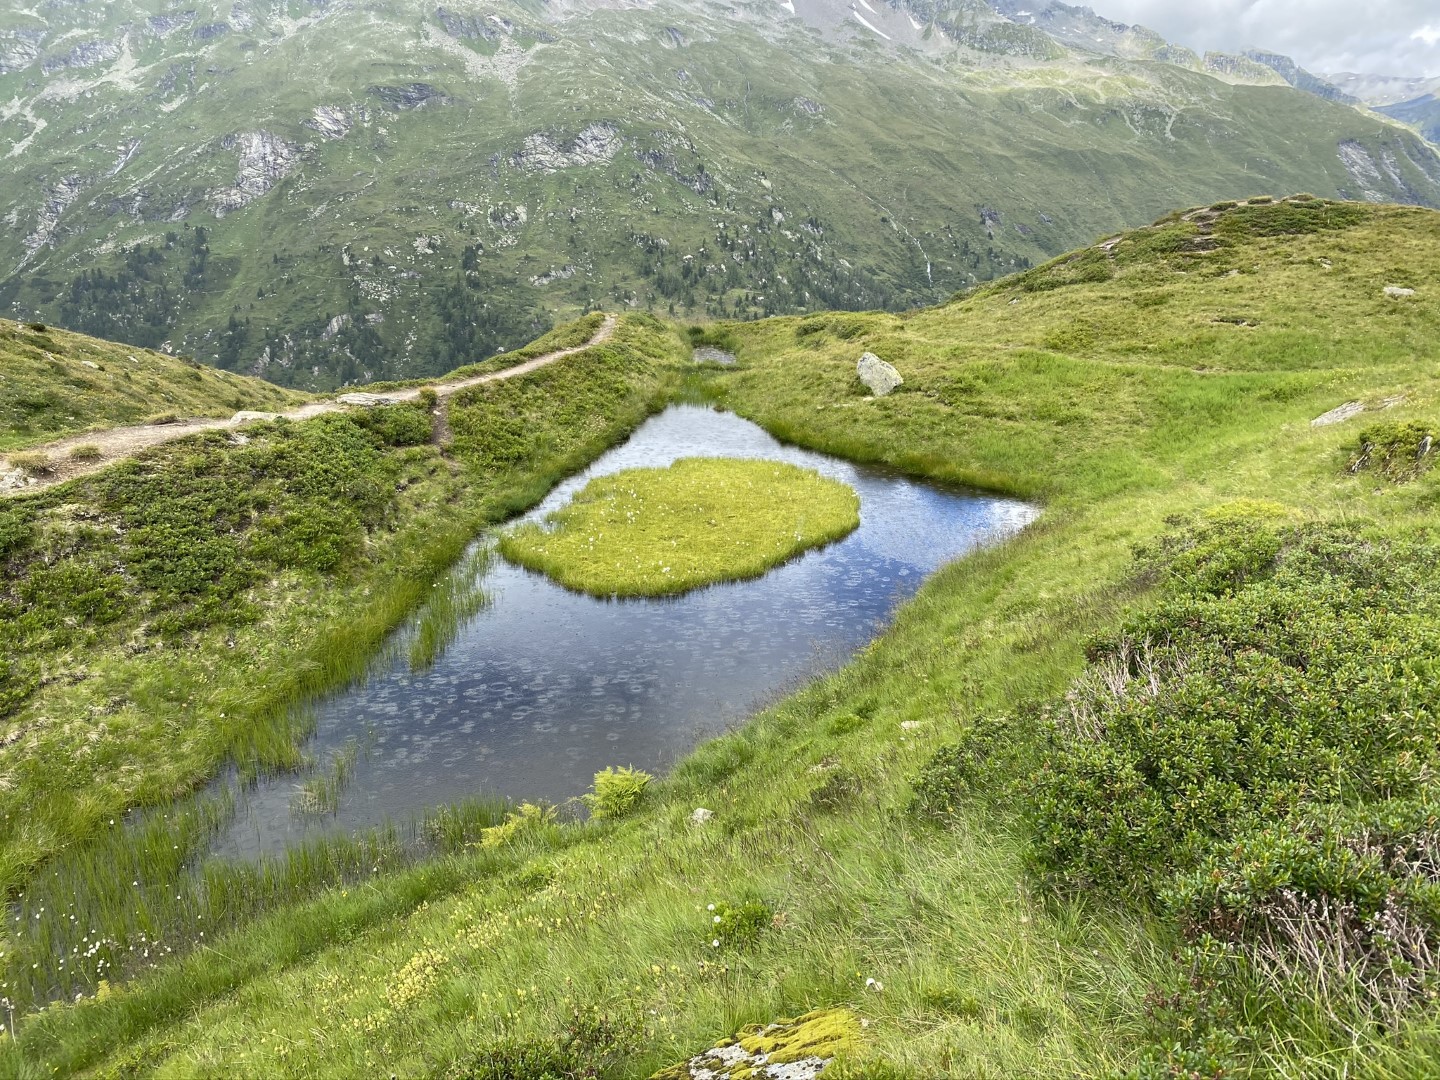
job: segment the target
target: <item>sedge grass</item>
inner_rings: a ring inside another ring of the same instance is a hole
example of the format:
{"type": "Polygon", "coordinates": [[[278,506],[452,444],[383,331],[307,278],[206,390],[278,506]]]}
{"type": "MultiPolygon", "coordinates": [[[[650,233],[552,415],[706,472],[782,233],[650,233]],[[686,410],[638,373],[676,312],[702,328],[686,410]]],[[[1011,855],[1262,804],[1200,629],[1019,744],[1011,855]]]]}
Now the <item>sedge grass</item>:
{"type": "Polygon", "coordinates": [[[859,498],[847,485],[793,465],[770,461],[689,457],[659,469],[631,469],[594,479],[568,504],[550,515],[544,526],[528,524],[502,534],[499,549],[507,559],[547,575],[568,588],[602,597],[669,596],[714,583],[756,577],[807,549],[843,538],[859,525],[859,498]]]}

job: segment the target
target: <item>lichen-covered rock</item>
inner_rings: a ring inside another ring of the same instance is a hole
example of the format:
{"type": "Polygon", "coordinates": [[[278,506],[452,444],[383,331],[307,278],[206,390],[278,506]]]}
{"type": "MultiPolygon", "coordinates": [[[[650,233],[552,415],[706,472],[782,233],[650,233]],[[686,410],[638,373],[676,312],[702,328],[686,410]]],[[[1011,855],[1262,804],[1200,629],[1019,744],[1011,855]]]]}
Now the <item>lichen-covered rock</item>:
{"type": "Polygon", "coordinates": [[[707,808],[701,807],[694,810],[690,817],[691,824],[701,825],[706,824],[715,816],[713,811],[707,808]]]}
{"type": "Polygon", "coordinates": [[[1391,285],[1388,285],[1383,289],[1385,296],[1395,299],[1399,299],[1411,297],[1415,295],[1415,289],[1391,285]]]}
{"type": "Polygon", "coordinates": [[[874,354],[867,351],[862,354],[857,364],[857,374],[861,382],[877,397],[883,397],[902,384],[903,380],[897,369],[874,354]]]}
{"type": "Polygon", "coordinates": [[[812,1012],[791,1020],[783,1020],[764,1026],[755,1025],[741,1030],[736,1036],[686,1061],[654,1074],[651,1080],[815,1080],[837,1054],[856,1045],[860,1028],[859,1018],[845,1008],[833,1008],[812,1012]]]}
{"type": "Polygon", "coordinates": [[[0,463],[0,492],[17,490],[33,483],[33,479],[23,470],[18,468],[9,468],[0,463]]]}

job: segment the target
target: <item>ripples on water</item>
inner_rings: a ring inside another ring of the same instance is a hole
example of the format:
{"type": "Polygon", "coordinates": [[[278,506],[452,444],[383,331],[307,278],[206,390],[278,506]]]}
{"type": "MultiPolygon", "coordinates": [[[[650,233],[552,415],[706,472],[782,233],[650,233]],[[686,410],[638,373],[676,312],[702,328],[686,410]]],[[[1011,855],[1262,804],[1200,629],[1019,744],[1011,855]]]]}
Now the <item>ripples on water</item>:
{"type": "Polygon", "coordinates": [[[562,505],[592,478],[628,468],[664,466],[686,455],[767,458],[806,466],[851,485],[861,497],[861,525],[850,536],[746,582],[714,585],[677,598],[604,601],[571,592],[496,557],[480,583],[492,602],[466,623],[431,668],[413,673],[406,659],[406,628],[364,681],[317,703],[311,755],[324,766],[353,739],[365,746],[334,814],[318,817],[293,810],[299,780],[292,776],[269,777],[244,796],[233,826],[216,850],[237,856],[276,850],[318,829],[355,829],[479,793],[559,801],[585,791],[598,768],[623,764],[661,771],[706,736],[720,732],[787,687],[839,664],[870,639],[931,571],[952,558],[1019,530],[1038,512],[1023,502],[944,489],[887,472],[781,444],[759,427],[734,415],[696,406],[674,406],[646,422],[629,440],[562,484],[525,517],[533,521],[562,505]]]}

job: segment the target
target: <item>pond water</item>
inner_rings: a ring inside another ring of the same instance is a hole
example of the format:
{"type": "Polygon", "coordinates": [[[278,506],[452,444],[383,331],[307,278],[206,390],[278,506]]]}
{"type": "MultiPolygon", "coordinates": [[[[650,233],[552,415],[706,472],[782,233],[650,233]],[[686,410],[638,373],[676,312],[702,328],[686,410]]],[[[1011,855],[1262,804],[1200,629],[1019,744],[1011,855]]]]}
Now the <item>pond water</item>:
{"type": "Polygon", "coordinates": [[[419,814],[430,807],[480,794],[559,802],[588,790],[595,771],[614,764],[661,772],[703,738],[719,733],[809,677],[837,666],[873,637],[930,572],[966,551],[1016,532],[1038,514],[1028,503],[929,485],[894,473],[783,445],[756,425],[731,414],[696,406],[674,406],[644,423],[631,438],[552,491],[524,520],[536,520],[562,505],[592,478],[632,467],[660,467],[686,456],[765,458],[806,466],[851,485],[861,498],[861,526],[842,541],[813,550],[753,581],[713,585],[673,599],[601,600],[574,593],[495,557],[480,582],[490,602],[464,624],[431,668],[412,672],[404,646],[415,625],[401,630],[365,680],[315,704],[316,731],[307,752],[323,767],[355,739],[363,748],[333,812],[319,815],[296,809],[301,777],[267,778],[239,797],[238,814],[215,850],[236,857],[278,850],[318,830],[353,829],[419,814]]]}

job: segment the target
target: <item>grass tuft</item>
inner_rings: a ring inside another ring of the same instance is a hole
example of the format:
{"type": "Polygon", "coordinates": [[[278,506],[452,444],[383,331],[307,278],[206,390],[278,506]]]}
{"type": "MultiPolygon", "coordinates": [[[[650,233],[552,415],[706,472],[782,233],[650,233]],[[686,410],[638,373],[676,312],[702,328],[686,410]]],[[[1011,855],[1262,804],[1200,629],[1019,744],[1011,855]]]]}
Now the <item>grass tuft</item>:
{"type": "Polygon", "coordinates": [[[859,525],[859,498],[848,486],[797,466],[770,461],[690,458],[661,469],[633,469],[592,480],[569,504],[551,514],[544,526],[529,524],[502,534],[499,551],[509,560],[547,575],[568,588],[603,597],[675,595],[715,582],[754,578],[803,551],[845,536],[859,525]]]}

